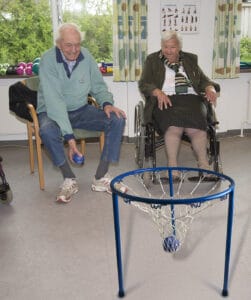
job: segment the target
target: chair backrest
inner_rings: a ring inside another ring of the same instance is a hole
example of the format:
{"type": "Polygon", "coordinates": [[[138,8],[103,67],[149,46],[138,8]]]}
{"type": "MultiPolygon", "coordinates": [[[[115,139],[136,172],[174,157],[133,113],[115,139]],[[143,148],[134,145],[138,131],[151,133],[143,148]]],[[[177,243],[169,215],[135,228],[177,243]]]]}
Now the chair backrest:
{"type": "Polygon", "coordinates": [[[35,77],[30,77],[24,80],[23,83],[30,89],[34,91],[37,91],[38,90],[39,82],[39,77],[37,76],[33,76],[35,77]]]}

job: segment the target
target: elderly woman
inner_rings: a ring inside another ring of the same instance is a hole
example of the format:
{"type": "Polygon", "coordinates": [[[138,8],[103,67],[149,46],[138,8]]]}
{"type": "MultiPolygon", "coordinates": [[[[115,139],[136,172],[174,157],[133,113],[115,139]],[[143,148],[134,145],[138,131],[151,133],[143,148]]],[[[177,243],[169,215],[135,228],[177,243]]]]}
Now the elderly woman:
{"type": "Polygon", "coordinates": [[[189,137],[200,168],[209,169],[206,146],[207,146],[207,135],[206,131],[207,125],[207,101],[215,105],[217,97],[217,92],[220,88],[219,85],[209,79],[203,72],[198,65],[198,60],[195,54],[182,51],[182,39],[176,31],[166,31],[162,33],[161,42],[161,50],[151,54],[147,57],[141,77],[139,81],[139,89],[145,98],[145,123],[152,122],[159,133],[164,136],[168,161],[168,166],[175,167],[178,165],[177,160],[181,139],[184,132],[189,137]]]}

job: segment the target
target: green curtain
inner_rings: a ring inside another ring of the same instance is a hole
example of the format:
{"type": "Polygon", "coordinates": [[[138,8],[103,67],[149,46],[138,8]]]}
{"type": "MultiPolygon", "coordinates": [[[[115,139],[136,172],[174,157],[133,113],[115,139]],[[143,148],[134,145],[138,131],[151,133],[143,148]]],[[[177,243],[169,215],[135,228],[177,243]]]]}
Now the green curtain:
{"type": "Polygon", "coordinates": [[[139,80],[147,53],[147,0],[113,0],[113,71],[114,81],[135,81],[139,80]]]}
{"type": "Polygon", "coordinates": [[[242,0],[216,0],[215,26],[214,37],[213,65],[213,78],[234,78],[239,77],[240,69],[240,50],[241,28],[241,14],[242,0]]]}

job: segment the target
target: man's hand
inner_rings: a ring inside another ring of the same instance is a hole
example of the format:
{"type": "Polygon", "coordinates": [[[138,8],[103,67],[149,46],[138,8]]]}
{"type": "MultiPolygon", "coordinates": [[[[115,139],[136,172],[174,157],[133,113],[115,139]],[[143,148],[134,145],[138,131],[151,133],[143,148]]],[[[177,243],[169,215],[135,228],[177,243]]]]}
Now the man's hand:
{"type": "Polygon", "coordinates": [[[110,118],[110,113],[113,112],[115,113],[118,118],[122,118],[120,117],[126,118],[126,115],[124,111],[114,106],[110,105],[106,105],[104,108],[104,112],[105,112],[108,118],[110,118]]]}
{"type": "Polygon", "coordinates": [[[73,160],[73,156],[75,153],[79,156],[82,156],[82,154],[78,149],[76,144],[76,140],[75,139],[72,139],[68,140],[68,146],[69,144],[68,152],[68,156],[71,162],[75,162],[73,160]]]}

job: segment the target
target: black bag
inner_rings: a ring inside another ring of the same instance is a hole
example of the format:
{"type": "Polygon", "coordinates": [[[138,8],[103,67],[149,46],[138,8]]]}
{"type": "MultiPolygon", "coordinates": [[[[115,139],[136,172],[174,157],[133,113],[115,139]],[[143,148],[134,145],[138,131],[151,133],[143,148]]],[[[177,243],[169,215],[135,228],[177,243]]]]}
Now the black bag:
{"type": "Polygon", "coordinates": [[[32,119],[27,106],[27,103],[31,103],[34,107],[36,110],[37,104],[37,91],[32,90],[27,87],[27,86],[20,82],[17,82],[9,87],[9,107],[10,111],[14,112],[18,117],[25,119],[29,121],[32,121],[32,119]]]}

